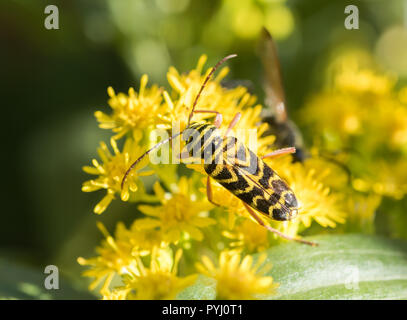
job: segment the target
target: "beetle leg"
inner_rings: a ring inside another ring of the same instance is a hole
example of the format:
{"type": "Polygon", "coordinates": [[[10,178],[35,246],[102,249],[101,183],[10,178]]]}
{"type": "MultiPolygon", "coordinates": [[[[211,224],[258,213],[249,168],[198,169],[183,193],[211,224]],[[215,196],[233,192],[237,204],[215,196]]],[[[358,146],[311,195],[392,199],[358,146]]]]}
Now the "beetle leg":
{"type": "Polygon", "coordinates": [[[236,125],[240,119],[241,118],[241,114],[239,111],[234,117],[230,123],[224,135],[225,138],[236,125]]]}
{"type": "Polygon", "coordinates": [[[211,177],[207,176],[207,186],[206,184],[207,192],[207,197],[209,201],[210,202],[216,206],[220,206],[220,205],[214,202],[213,199],[213,194],[211,184],[210,178],[211,177]]]}
{"type": "Polygon", "coordinates": [[[222,123],[223,118],[221,113],[217,111],[211,110],[195,110],[194,113],[216,113],[216,118],[215,116],[214,124],[216,128],[220,128],[220,127],[222,123]]]}
{"type": "Polygon", "coordinates": [[[222,115],[221,113],[217,113],[215,118],[214,123],[215,127],[219,129],[222,123],[223,119],[222,115]]]}
{"type": "Polygon", "coordinates": [[[261,159],[270,158],[274,158],[287,154],[291,154],[296,152],[296,148],[294,147],[287,147],[289,148],[284,148],[276,150],[272,152],[262,156],[261,159]]]}
{"type": "Polygon", "coordinates": [[[245,203],[243,201],[243,203],[247,210],[250,214],[261,226],[265,227],[268,231],[272,232],[285,239],[300,242],[309,245],[313,246],[317,246],[318,244],[314,242],[307,241],[302,239],[289,236],[284,234],[276,229],[275,229],[270,226],[266,225],[262,219],[245,203]]]}

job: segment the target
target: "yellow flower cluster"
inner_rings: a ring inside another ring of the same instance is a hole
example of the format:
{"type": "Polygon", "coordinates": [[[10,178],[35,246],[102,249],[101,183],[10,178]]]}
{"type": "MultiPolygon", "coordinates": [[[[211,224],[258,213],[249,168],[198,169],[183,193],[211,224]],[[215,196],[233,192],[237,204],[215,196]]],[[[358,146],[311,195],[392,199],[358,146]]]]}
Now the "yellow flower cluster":
{"type": "Polygon", "coordinates": [[[108,87],[108,94],[110,98],[108,102],[112,110],[112,114],[108,115],[100,111],[95,112],[95,116],[100,124],[99,123],[100,128],[109,129],[116,133],[114,140],[123,137],[126,133],[131,132],[134,140],[137,141],[141,139],[143,131],[136,128],[147,128],[157,123],[157,118],[150,116],[160,112],[162,96],[160,87],[154,86],[151,88],[146,88],[148,80],[147,75],[143,75],[140,81],[140,88],[138,93],[135,92],[134,88],[130,88],[127,95],[123,93],[116,94],[112,87],[108,87]]]}
{"type": "MultiPolygon", "coordinates": [[[[104,299],[172,299],[182,290],[193,283],[197,272],[217,280],[217,297],[224,299],[252,299],[271,294],[277,288],[269,274],[270,264],[264,264],[264,256],[260,256],[254,264],[251,254],[264,251],[282,241],[252,220],[241,201],[230,192],[215,182],[211,181],[215,203],[221,203],[222,207],[216,207],[206,199],[206,177],[200,164],[150,164],[147,157],[138,163],[127,179],[122,190],[121,181],[128,167],[149,148],[149,137],[152,130],[159,128],[170,131],[174,119],[180,122],[180,130],[185,128],[194,99],[210,69],[203,71],[207,56],[201,56],[195,69],[181,74],[174,68],[170,68],[167,77],[170,89],[147,87],[147,76],[141,77],[139,93],[131,88],[128,94],[114,92],[112,88],[108,89],[112,113],[106,114],[99,111],[95,113],[101,128],[112,130],[114,134],[111,140],[113,154],[103,142],[98,149],[100,161],[94,159],[91,166],[84,167],[84,171],[97,177],[84,183],[82,190],[87,192],[105,189],[107,194],[93,211],[99,214],[106,210],[110,202],[118,196],[122,201],[141,202],[144,196],[148,196],[151,203],[137,205],[139,213],[129,229],[122,222],[117,225],[115,235],[111,236],[103,226],[98,224],[106,238],[96,250],[97,256],[89,259],[79,258],[77,262],[90,268],[83,274],[95,279],[90,286],[92,290],[97,288],[104,299]],[[201,254],[207,252],[219,257],[218,267],[201,254]],[[151,175],[156,180],[151,191],[144,180],[146,175],[151,175]],[[181,248],[185,251],[181,257],[181,248]],[[122,151],[118,146],[123,145],[122,151]]],[[[321,226],[334,228],[339,223],[344,223],[346,218],[343,199],[334,182],[344,176],[325,168],[328,162],[310,160],[303,163],[293,163],[291,155],[267,161],[292,188],[300,201],[299,218],[291,222],[264,221],[282,232],[294,236],[311,226],[313,220],[321,226]]],[[[225,130],[235,115],[240,111],[242,117],[232,133],[260,156],[273,151],[274,136],[263,136],[269,126],[261,121],[262,106],[256,103],[256,98],[243,87],[225,88],[219,82],[228,74],[228,67],[223,67],[215,78],[209,81],[198,103],[198,109],[221,111],[224,121],[221,130],[225,130]],[[256,141],[252,140],[245,130],[254,130],[256,141]]],[[[214,115],[198,113],[193,121],[211,121],[214,115]]]]}
{"type": "Polygon", "coordinates": [[[222,45],[227,45],[235,37],[243,39],[255,39],[264,25],[278,39],[285,39],[294,31],[295,23],[295,18],[293,13],[285,0],[274,1],[266,0],[242,0],[238,1],[228,0],[223,0],[218,11],[216,12],[215,16],[208,24],[205,30],[204,38],[209,36],[212,33],[213,40],[210,42],[223,42],[222,45]],[[225,30],[219,35],[214,31],[220,29],[225,30]]]}
{"type": "Polygon", "coordinates": [[[407,171],[405,166],[407,158],[407,88],[396,89],[397,79],[392,75],[378,72],[370,63],[366,63],[366,58],[361,59],[357,54],[341,56],[333,62],[329,77],[330,81],[324,91],[313,96],[308,102],[301,114],[302,124],[312,132],[313,144],[336,158],[349,172],[351,188],[359,194],[355,196],[348,196],[346,202],[353,201],[347,208],[349,215],[366,216],[366,210],[360,211],[360,207],[366,207],[372,216],[367,220],[372,220],[375,211],[380,203],[380,197],[384,196],[399,200],[407,194],[407,171]]]}
{"type": "Polygon", "coordinates": [[[121,191],[121,180],[127,169],[142,153],[142,147],[137,145],[135,141],[131,139],[127,139],[121,153],[119,150],[116,141],[111,138],[111,143],[114,153],[112,154],[105,143],[101,142],[98,151],[99,156],[103,162],[101,165],[96,159],[92,160],[93,167],[84,165],[83,170],[87,173],[98,176],[98,178],[91,180],[85,182],[82,187],[82,191],[87,192],[92,192],[101,189],[106,189],[108,194],[94,207],[94,212],[101,215],[115,197],[118,192],[121,196],[122,201],[128,201],[131,192],[137,192],[139,182],[138,177],[142,176],[151,175],[152,171],[147,171],[139,172],[148,163],[147,159],[139,163],[137,167],[130,174],[123,189],[121,191]]]}
{"type": "Polygon", "coordinates": [[[207,256],[202,256],[202,262],[196,264],[197,270],[204,274],[217,280],[217,299],[230,299],[235,300],[239,299],[246,300],[254,299],[259,295],[270,295],[278,285],[273,283],[273,279],[269,276],[265,276],[271,268],[271,263],[264,264],[266,256],[262,254],[254,265],[252,256],[248,255],[241,259],[241,255],[235,251],[224,251],[220,254],[219,261],[219,265],[217,268],[207,256]]]}
{"type": "Polygon", "coordinates": [[[191,275],[184,277],[178,277],[178,264],[181,258],[182,250],[178,249],[173,260],[166,250],[155,251],[152,253],[150,261],[147,268],[139,256],[134,257],[137,262],[137,269],[130,270],[123,279],[124,285],[111,290],[107,289],[103,294],[103,299],[108,300],[170,300],[175,299],[178,292],[194,283],[197,275],[191,275]]]}
{"type": "Polygon", "coordinates": [[[140,205],[139,210],[151,218],[143,218],[138,220],[139,224],[146,229],[154,228],[160,230],[163,234],[163,239],[170,243],[175,243],[181,240],[183,233],[187,233],[189,237],[198,241],[203,241],[203,234],[199,229],[217,223],[214,219],[208,217],[208,211],[214,207],[206,199],[198,200],[197,196],[191,186],[191,182],[185,177],[181,177],[179,183],[179,189],[166,195],[165,191],[158,182],[154,186],[155,193],[161,204],[160,206],[140,205]]]}

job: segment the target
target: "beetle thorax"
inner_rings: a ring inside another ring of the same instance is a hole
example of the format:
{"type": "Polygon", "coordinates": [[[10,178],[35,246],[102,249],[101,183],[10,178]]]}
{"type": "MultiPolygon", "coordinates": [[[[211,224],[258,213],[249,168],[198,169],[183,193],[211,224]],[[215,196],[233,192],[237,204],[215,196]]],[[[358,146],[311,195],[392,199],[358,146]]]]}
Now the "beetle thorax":
{"type": "Polygon", "coordinates": [[[219,129],[213,125],[208,123],[192,123],[189,127],[185,129],[182,136],[184,141],[186,141],[186,147],[188,152],[191,157],[204,159],[206,164],[211,161],[216,149],[220,146],[223,139],[219,129]]]}

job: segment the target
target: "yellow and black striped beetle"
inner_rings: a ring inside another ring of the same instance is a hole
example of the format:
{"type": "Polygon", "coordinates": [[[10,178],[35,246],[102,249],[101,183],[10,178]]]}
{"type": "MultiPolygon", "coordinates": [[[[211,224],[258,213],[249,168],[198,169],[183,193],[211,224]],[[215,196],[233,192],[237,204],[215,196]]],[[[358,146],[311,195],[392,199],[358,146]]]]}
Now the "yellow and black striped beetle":
{"type": "Polygon", "coordinates": [[[254,209],[271,219],[279,221],[287,221],[296,217],[298,213],[298,204],[295,194],[281,178],[262,159],[269,158],[296,152],[294,147],[279,149],[260,158],[236,138],[228,134],[239,121],[241,114],[237,113],[229,125],[225,134],[222,136],[219,129],[222,122],[222,116],[220,112],[212,110],[195,110],[196,105],[203,90],[215,71],[221,64],[238,55],[232,54],[219,61],[212,69],[204,81],[194,101],[188,120],[186,128],[182,131],[156,144],[137,159],[126,172],[121,183],[122,188],[129,173],[140,161],[152,151],[182,134],[182,138],[187,142],[186,146],[189,156],[194,157],[199,156],[204,162],[204,169],[207,174],[207,196],[209,201],[218,206],[213,200],[210,178],[216,181],[241,200],[249,213],[260,225],[283,238],[314,246],[316,243],[286,235],[266,224],[253,209],[254,209]],[[214,124],[191,122],[194,113],[216,113],[214,124]]]}

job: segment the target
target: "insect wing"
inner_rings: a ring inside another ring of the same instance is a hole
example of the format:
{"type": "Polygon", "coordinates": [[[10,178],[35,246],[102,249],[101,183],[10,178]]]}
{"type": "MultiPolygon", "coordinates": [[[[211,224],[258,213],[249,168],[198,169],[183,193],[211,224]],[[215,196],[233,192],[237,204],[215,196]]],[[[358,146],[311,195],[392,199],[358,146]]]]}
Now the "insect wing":
{"type": "Polygon", "coordinates": [[[261,60],[264,68],[265,75],[264,84],[263,83],[266,96],[265,103],[270,111],[269,115],[275,116],[278,122],[283,122],[287,119],[286,108],[286,104],[284,90],[282,81],[280,65],[276,46],[269,32],[263,27],[259,48],[261,60]]]}
{"type": "Polygon", "coordinates": [[[285,220],[293,206],[291,202],[286,202],[287,198],[295,197],[293,193],[282,179],[262,160],[242,143],[233,137],[227,137],[224,141],[224,154],[222,163],[215,163],[205,166],[205,171],[215,180],[228,190],[247,204],[274,219],[279,220],[285,220]]]}

